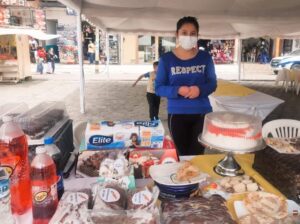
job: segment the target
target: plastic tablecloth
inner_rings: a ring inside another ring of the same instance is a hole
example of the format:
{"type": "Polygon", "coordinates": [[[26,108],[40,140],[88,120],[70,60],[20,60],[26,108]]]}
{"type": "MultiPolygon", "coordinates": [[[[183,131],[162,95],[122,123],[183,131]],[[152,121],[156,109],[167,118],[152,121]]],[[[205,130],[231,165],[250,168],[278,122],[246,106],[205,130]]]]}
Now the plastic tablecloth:
{"type": "Polygon", "coordinates": [[[214,111],[226,111],[237,112],[245,114],[254,115],[259,117],[263,120],[280,104],[284,102],[284,100],[256,91],[240,85],[228,82],[222,81],[218,81],[218,88],[215,94],[210,95],[209,98],[214,111]]]}
{"type": "MultiPolygon", "coordinates": [[[[254,154],[245,154],[241,155],[235,155],[235,158],[247,175],[251,176],[264,190],[264,191],[275,194],[279,196],[284,197],[284,195],[282,195],[280,191],[279,191],[259,174],[259,173],[252,168],[252,165],[254,161],[254,154]]],[[[195,165],[202,171],[208,173],[213,179],[221,178],[221,176],[220,176],[214,172],[213,168],[220,160],[224,158],[225,154],[216,154],[212,155],[203,155],[194,157],[191,161],[195,165]]],[[[228,199],[227,202],[227,206],[234,219],[237,219],[234,208],[234,201],[238,200],[242,200],[244,196],[244,194],[237,194],[228,199]]]]}

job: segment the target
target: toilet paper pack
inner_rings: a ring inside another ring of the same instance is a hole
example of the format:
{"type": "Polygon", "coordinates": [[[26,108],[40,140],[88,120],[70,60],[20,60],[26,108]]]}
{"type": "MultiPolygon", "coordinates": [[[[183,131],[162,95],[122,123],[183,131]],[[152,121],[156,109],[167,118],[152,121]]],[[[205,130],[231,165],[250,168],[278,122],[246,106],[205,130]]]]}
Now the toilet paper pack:
{"type": "Polygon", "coordinates": [[[87,150],[110,149],[135,148],[162,148],[163,144],[164,132],[163,124],[159,121],[106,121],[88,122],[85,135],[86,148],[87,150]]]}

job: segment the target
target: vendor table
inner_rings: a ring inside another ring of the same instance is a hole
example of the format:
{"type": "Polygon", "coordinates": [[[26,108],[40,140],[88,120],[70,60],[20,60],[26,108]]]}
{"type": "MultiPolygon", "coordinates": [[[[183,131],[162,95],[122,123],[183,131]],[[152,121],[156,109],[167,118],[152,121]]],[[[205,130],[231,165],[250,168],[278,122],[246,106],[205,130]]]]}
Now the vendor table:
{"type": "MultiPolygon", "coordinates": [[[[246,174],[252,177],[265,191],[284,197],[280,192],[267,181],[256,171],[252,167],[254,160],[254,154],[245,154],[243,155],[236,155],[235,157],[238,162],[244,170],[246,174]]],[[[180,157],[180,160],[191,160],[193,164],[197,166],[200,170],[208,174],[213,178],[216,179],[221,177],[213,171],[213,167],[226,155],[222,154],[210,154],[212,155],[188,156],[184,156],[180,157]]],[[[97,178],[76,178],[73,173],[68,179],[64,180],[65,190],[72,190],[81,189],[85,187],[90,187],[91,184],[97,182],[97,178]]],[[[235,215],[233,204],[235,200],[241,200],[244,195],[240,194],[232,197],[227,201],[227,205],[231,214],[232,214],[235,219],[238,219],[235,215]]],[[[152,179],[136,179],[136,187],[142,187],[148,184],[153,182],[152,179]]]]}
{"type": "Polygon", "coordinates": [[[241,85],[222,80],[218,80],[218,87],[215,93],[209,96],[210,101],[214,111],[226,111],[239,112],[245,114],[254,115],[259,117],[263,120],[280,104],[284,102],[284,101],[280,99],[254,90],[241,85]]]}
{"type": "MultiPolygon", "coordinates": [[[[246,174],[252,177],[265,191],[284,197],[279,191],[268,182],[257,172],[251,167],[254,161],[254,154],[245,154],[243,155],[236,155],[235,157],[236,159],[244,170],[246,174]]],[[[197,166],[200,170],[208,174],[213,178],[220,178],[220,176],[213,171],[213,167],[226,155],[222,154],[212,154],[210,155],[190,156],[186,156],[180,157],[180,160],[191,160],[193,164],[197,166]]],[[[89,188],[92,184],[97,182],[97,177],[93,178],[75,178],[74,169],[69,178],[64,180],[65,190],[76,190],[84,188],[89,188]]],[[[240,200],[244,197],[241,193],[236,195],[227,200],[227,205],[230,212],[232,214],[234,219],[236,219],[233,204],[235,200],[240,200]]],[[[137,179],[136,182],[137,187],[142,187],[148,184],[153,182],[152,179],[137,179]]],[[[18,223],[27,224],[31,224],[30,214],[26,214],[28,218],[18,223]]]]}

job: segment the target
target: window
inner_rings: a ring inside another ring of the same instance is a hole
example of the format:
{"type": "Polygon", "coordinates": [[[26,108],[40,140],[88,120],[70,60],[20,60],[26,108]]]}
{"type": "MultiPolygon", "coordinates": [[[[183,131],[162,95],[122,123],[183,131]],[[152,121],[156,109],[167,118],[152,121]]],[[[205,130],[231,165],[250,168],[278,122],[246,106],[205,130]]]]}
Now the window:
{"type": "Polygon", "coordinates": [[[138,59],[139,63],[152,63],[155,59],[155,38],[154,36],[144,35],[139,35],[138,38],[138,59]]]}

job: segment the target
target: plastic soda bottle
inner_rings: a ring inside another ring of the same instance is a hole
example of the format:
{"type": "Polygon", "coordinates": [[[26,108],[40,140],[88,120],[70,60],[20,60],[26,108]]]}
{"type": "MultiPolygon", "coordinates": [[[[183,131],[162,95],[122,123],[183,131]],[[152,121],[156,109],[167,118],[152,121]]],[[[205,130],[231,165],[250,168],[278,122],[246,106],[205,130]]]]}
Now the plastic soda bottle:
{"type": "Polygon", "coordinates": [[[36,148],[36,155],[31,164],[31,177],[32,183],[33,217],[33,224],[48,224],[55,212],[58,204],[57,187],[57,181],[58,179],[56,173],[56,169],[55,164],[53,160],[46,152],[46,148],[41,146],[36,148]]]}
{"type": "Polygon", "coordinates": [[[53,160],[56,166],[57,175],[59,179],[58,180],[57,184],[58,198],[59,199],[61,198],[64,192],[63,175],[63,171],[61,166],[61,162],[62,156],[61,152],[58,147],[54,144],[54,138],[52,137],[47,137],[44,139],[44,143],[46,150],[47,154],[52,157],[53,160]]]}
{"type": "Polygon", "coordinates": [[[31,184],[30,177],[30,166],[28,156],[28,146],[26,136],[17,123],[13,122],[12,117],[6,115],[3,119],[3,124],[0,129],[0,166],[4,168],[10,177],[10,182],[11,204],[12,213],[17,216],[26,213],[32,206],[31,184]]]}
{"type": "Polygon", "coordinates": [[[9,177],[5,169],[0,167],[0,216],[1,224],[14,224],[15,222],[11,212],[11,199],[9,185],[9,177]]]}

